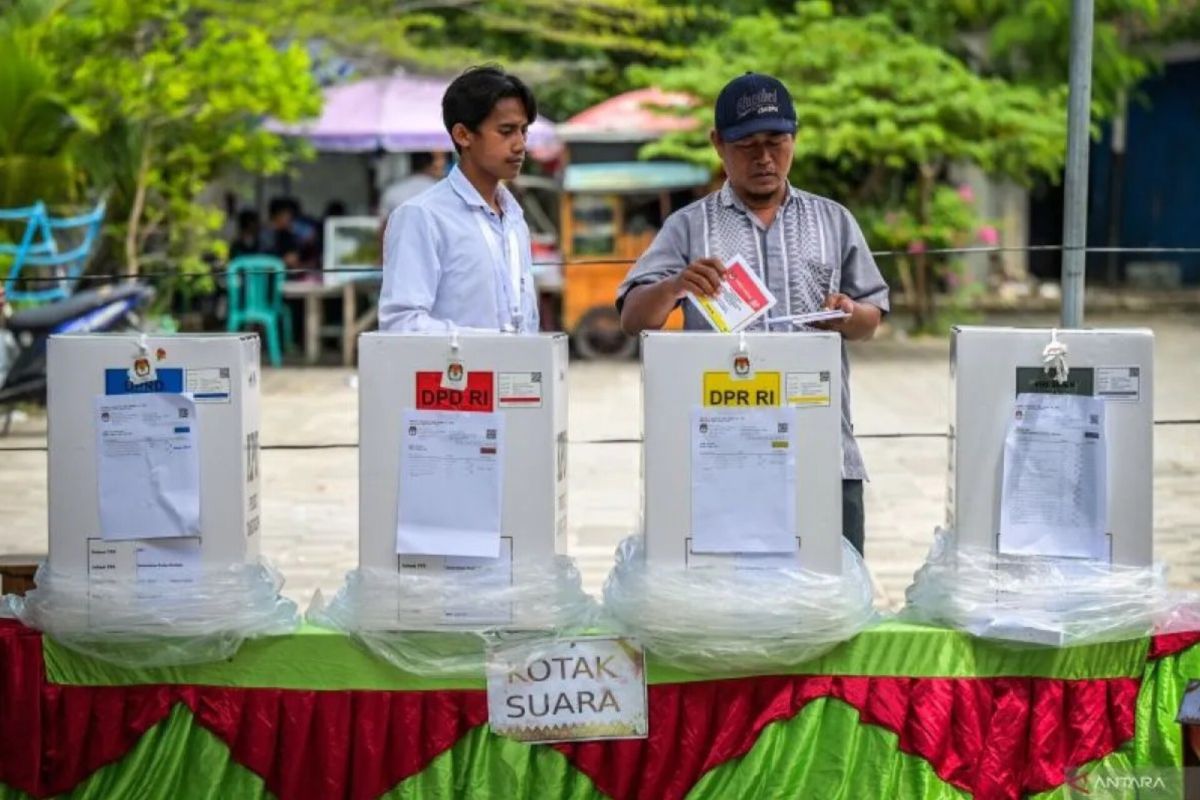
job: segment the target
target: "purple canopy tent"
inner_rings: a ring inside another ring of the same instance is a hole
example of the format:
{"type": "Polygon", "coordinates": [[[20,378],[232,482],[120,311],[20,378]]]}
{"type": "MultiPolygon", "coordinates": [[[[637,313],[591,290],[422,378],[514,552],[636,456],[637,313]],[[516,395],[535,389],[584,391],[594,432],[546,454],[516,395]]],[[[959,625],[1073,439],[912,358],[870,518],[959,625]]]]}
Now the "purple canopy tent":
{"type": "MultiPolygon", "coordinates": [[[[370,78],[324,90],[322,114],[319,119],[297,124],[285,124],[272,119],[266,122],[267,129],[281,134],[306,138],[320,152],[378,152],[450,151],[454,148],[442,122],[441,101],[450,79],[398,74],[393,76],[370,78]]],[[[529,130],[529,147],[534,157],[552,156],[559,146],[553,123],[539,116],[529,130]]]]}

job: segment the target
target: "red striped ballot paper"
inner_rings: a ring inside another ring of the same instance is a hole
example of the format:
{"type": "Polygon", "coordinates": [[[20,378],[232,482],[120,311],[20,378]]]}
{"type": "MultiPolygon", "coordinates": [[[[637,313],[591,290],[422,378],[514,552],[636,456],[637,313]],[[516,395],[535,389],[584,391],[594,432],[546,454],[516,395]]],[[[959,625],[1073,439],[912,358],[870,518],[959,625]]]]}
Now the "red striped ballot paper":
{"type": "Polygon", "coordinates": [[[764,314],[776,304],[776,298],[753,271],[749,269],[741,256],[736,256],[727,263],[720,292],[714,297],[702,297],[689,293],[688,297],[715,330],[723,332],[736,332],[744,329],[764,314]]]}

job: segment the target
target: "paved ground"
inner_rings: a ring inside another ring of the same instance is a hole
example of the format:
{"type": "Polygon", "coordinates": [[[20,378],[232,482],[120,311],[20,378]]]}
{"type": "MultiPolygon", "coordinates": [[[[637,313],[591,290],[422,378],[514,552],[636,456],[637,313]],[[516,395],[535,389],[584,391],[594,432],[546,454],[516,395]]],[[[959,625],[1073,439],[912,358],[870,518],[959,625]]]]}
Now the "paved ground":
{"type": "MultiPolygon", "coordinates": [[[[872,479],[867,491],[867,557],[888,604],[898,604],[943,515],[946,444],[944,438],[871,438],[882,433],[944,433],[946,426],[948,344],[943,340],[903,341],[892,337],[853,348],[856,425],[872,479]]],[[[582,567],[589,590],[599,591],[616,543],[635,527],[639,508],[639,452],[636,444],[602,443],[598,440],[637,438],[640,426],[639,371],[637,365],[576,363],[570,372],[570,548],[582,567]]],[[[265,451],[262,458],[264,480],[263,549],[289,579],[284,591],[305,606],[316,589],[332,593],[356,561],[357,453],[349,448],[265,451]]],[[[267,446],[353,443],[357,433],[357,400],[348,369],[286,369],[266,372],[262,442],[267,446]]],[[[1156,555],[1170,566],[1173,583],[1200,588],[1200,425],[1158,425],[1155,437],[1155,483],[1156,555]]],[[[45,419],[36,416],[18,425],[13,435],[0,440],[0,554],[46,551],[46,460],[43,452],[4,452],[4,448],[45,446],[45,419]]],[[[1157,333],[1157,420],[1200,420],[1200,318],[1193,314],[1145,318],[1089,318],[1089,325],[1150,325],[1157,333]]],[[[1007,319],[1004,324],[1049,324],[1053,318],[1007,319]]]]}

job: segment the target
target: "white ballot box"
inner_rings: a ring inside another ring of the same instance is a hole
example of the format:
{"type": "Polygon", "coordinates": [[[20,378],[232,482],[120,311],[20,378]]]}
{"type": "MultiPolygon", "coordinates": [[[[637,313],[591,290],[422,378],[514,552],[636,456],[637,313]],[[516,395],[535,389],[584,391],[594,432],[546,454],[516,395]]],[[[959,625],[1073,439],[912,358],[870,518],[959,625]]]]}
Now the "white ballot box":
{"type": "MultiPolygon", "coordinates": [[[[492,334],[403,334],[365,333],[359,340],[360,450],[360,567],[446,576],[484,566],[497,572],[496,579],[520,583],[522,569],[552,571],[555,554],[566,554],[567,338],[563,334],[523,336],[492,334]]],[[[506,608],[485,620],[448,606],[431,615],[434,626],[478,623],[535,624],[506,608]]],[[[399,610],[410,619],[412,609],[399,610]]]]}
{"type": "Polygon", "coordinates": [[[953,330],[951,352],[951,394],[946,525],[957,532],[959,544],[1012,555],[1095,559],[1133,566],[1152,564],[1153,377],[1153,333],[1148,330],[1068,330],[962,327],[953,330]]]}
{"type": "Polygon", "coordinates": [[[722,564],[738,568],[795,564],[819,572],[840,574],[842,545],[841,367],[840,336],[832,333],[752,333],[740,334],[653,332],[642,336],[643,400],[643,508],[646,558],[655,564],[687,566],[722,564]]]}
{"type": "Polygon", "coordinates": [[[136,334],[66,334],[51,337],[48,344],[49,563],[56,572],[72,576],[146,583],[190,583],[202,568],[256,561],[259,552],[260,514],[259,472],[260,358],[258,336],[234,334],[141,335],[136,334]]]}

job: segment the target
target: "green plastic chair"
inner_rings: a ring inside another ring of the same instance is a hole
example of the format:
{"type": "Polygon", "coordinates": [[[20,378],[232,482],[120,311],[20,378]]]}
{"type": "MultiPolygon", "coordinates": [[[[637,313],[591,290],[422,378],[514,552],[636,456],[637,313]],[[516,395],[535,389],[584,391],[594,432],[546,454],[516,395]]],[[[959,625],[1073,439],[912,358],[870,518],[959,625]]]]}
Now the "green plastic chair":
{"type": "Polygon", "coordinates": [[[251,324],[263,327],[269,361],[272,366],[281,366],[283,346],[290,347],[292,340],[292,315],[284,302],[283,291],[286,269],[284,262],[276,257],[264,255],[249,255],[236,258],[227,266],[227,287],[229,303],[227,326],[228,332],[236,332],[251,324]]]}

